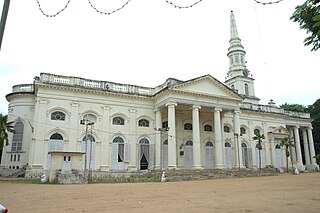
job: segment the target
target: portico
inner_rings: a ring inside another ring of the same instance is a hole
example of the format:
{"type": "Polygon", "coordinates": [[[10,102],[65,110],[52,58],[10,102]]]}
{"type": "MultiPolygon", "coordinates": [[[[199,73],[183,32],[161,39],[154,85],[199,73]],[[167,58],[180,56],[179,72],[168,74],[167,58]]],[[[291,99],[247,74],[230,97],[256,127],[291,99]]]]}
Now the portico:
{"type": "MultiPolygon", "coordinates": [[[[156,167],[164,169],[184,169],[184,168],[201,169],[205,168],[205,164],[213,164],[207,167],[221,169],[225,168],[225,149],[223,132],[224,132],[223,118],[225,113],[231,114],[234,122],[237,127],[232,126],[231,131],[235,133],[236,130],[239,135],[239,118],[241,97],[215,79],[211,76],[207,75],[199,79],[195,79],[173,88],[165,94],[160,94],[156,97],[159,101],[155,108],[156,129],[168,127],[166,131],[157,131],[156,136],[156,145],[161,151],[156,153],[156,167]],[[168,163],[166,168],[163,167],[163,155],[167,153],[161,147],[166,139],[168,144],[167,158],[168,163]],[[211,151],[206,151],[206,143],[213,145],[211,151]],[[206,93],[198,88],[206,88],[206,93]],[[209,158],[213,156],[213,160],[209,161],[205,158],[209,158]]],[[[236,151],[237,144],[233,143],[233,150],[236,151]]],[[[240,162],[232,162],[234,166],[240,162]]],[[[239,161],[242,162],[242,156],[239,161]]]]}

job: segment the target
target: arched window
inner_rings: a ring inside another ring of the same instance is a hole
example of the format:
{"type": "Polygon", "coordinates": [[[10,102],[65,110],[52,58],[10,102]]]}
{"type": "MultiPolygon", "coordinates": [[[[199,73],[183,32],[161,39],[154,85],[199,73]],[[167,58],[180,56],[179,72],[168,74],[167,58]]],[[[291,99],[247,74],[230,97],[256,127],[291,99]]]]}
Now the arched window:
{"type": "Polygon", "coordinates": [[[54,111],[56,112],[52,112],[51,115],[51,120],[55,120],[64,121],[65,119],[65,114],[64,113],[59,111],[54,111]]]}
{"type": "Polygon", "coordinates": [[[83,120],[87,121],[89,123],[96,123],[97,119],[97,117],[95,115],[91,114],[86,114],[83,116],[83,120]]]}
{"type": "Polygon", "coordinates": [[[21,122],[17,122],[14,126],[14,131],[15,131],[13,135],[11,151],[21,151],[22,149],[23,136],[24,128],[24,124],[21,122]]]}
{"type": "Polygon", "coordinates": [[[149,121],[145,119],[140,119],[138,123],[138,126],[143,127],[149,127],[149,121]]]}
{"type": "Polygon", "coordinates": [[[50,139],[53,140],[63,140],[63,137],[58,133],[53,133],[55,134],[51,135],[50,139]]]}
{"type": "Polygon", "coordinates": [[[245,84],[245,95],[248,96],[249,96],[249,88],[248,84],[245,84]]]}
{"type": "Polygon", "coordinates": [[[191,123],[188,123],[184,124],[184,130],[192,130],[192,124],[191,123]]]}
{"type": "Polygon", "coordinates": [[[258,129],[254,129],[254,135],[260,135],[260,130],[258,129]]]}
{"type": "Polygon", "coordinates": [[[281,147],[278,143],[275,147],[275,149],[281,149],[281,147]]]}
{"type": "Polygon", "coordinates": [[[206,142],[206,145],[205,146],[213,147],[213,143],[210,141],[206,142]]]}
{"type": "Polygon", "coordinates": [[[140,140],[139,143],[142,144],[149,144],[149,143],[148,139],[144,138],[140,140]]]}
{"type": "Polygon", "coordinates": [[[239,64],[239,55],[237,53],[235,56],[235,63],[238,64],[239,64]]]}
{"type": "Polygon", "coordinates": [[[95,142],[95,138],[91,135],[87,135],[87,138],[86,135],[83,139],[83,142],[87,141],[94,142],[95,142]]]}
{"type": "Polygon", "coordinates": [[[233,56],[231,54],[230,59],[230,63],[232,66],[233,62],[233,56]]]}
{"type": "Polygon", "coordinates": [[[241,146],[243,148],[247,148],[247,145],[244,143],[242,143],[241,146]]]}
{"type": "Polygon", "coordinates": [[[119,117],[114,117],[112,123],[114,125],[124,125],[124,118],[117,116],[119,117]]]}
{"type": "Polygon", "coordinates": [[[162,124],[162,128],[168,128],[168,121],[164,121],[162,124]]]}
{"type": "Polygon", "coordinates": [[[145,170],[149,168],[150,158],[152,158],[151,153],[149,151],[149,143],[148,139],[144,138],[142,138],[139,142],[139,158],[140,170],[145,170]]]}
{"type": "Polygon", "coordinates": [[[49,153],[51,151],[63,151],[64,149],[64,141],[62,135],[58,133],[55,133],[50,136],[50,139],[48,143],[48,149],[49,153]]]}
{"type": "Polygon", "coordinates": [[[231,144],[228,142],[226,142],[225,145],[225,147],[231,147],[231,144]]]}
{"type": "Polygon", "coordinates": [[[186,143],[186,146],[193,146],[193,142],[190,140],[189,139],[186,143]]]}
{"type": "Polygon", "coordinates": [[[210,125],[205,125],[204,127],[204,131],[212,131],[212,126],[210,125]]]}
{"type": "Polygon", "coordinates": [[[113,139],[113,143],[124,143],[124,141],[121,137],[117,137],[113,139]]]}
{"type": "Polygon", "coordinates": [[[163,145],[168,145],[168,140],[165,140],[163,143],[163,145]]]}
{"type": "Polygon", "coordinates": [[[241,127],[240,130],[240,134],[242,135],[246,134],[246,129],[243,127],[241,127]]]}
{"type": "Polygon", "coordinates": [[[230,131],[230,126],[229,128],[226,124],[224,127],[224,132],[229,133],[230,131]]]}
{"type": "Polygon", "coordinates": [[[115,144],[119,144],[118,145],[117,149],[118,153],[113,153],[116,154],[117,154],[117,162],[124,162],[124,141],[121,137],[117,137],[113,139],[113,143],[115,144]]]}

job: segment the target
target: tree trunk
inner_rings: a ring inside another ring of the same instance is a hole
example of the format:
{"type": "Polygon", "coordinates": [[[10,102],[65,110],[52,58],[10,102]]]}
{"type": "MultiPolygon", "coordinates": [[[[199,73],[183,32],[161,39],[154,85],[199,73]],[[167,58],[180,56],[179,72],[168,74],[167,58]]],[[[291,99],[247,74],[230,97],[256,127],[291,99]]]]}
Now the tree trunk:
{"type": "Polygon", "coordinates": [[[285,152],[286,158],[286,164],[287,174],[289,172],[288,167],[288,156],[289,158],[288,153],[288,149],[286,146],[286,154],[285,152]]]}
{"type": "Polygon", "coordinates": [[[260,173],[262,169],[261,166],[262,168],[261,157],[261,150],[259,148],[259,163],[260,173]]]}

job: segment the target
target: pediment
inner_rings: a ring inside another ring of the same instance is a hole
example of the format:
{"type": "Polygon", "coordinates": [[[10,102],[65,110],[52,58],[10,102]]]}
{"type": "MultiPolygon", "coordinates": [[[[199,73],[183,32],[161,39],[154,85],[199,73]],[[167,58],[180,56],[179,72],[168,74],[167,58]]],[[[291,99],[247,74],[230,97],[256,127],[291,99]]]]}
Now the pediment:
{"type": "Polygon", "coordinates": [[[177,85],[174,85],[171,89],[175,91],[185,92],[186,93],[202,95],[230,99],[236,99],[240,101],[243,99],[240,96],[225,85],[216,79],[209,75],[206,75],[201,77],[187,81],[177,85]]]}
{"type": "Polygon", "coordinates": [[[274,135],[288,135],[290,134],[288,130],[284,127],[282,126],[278,126],[280,127],[276,127],[272,129],[270,133],[272,133],[274,135]]]}

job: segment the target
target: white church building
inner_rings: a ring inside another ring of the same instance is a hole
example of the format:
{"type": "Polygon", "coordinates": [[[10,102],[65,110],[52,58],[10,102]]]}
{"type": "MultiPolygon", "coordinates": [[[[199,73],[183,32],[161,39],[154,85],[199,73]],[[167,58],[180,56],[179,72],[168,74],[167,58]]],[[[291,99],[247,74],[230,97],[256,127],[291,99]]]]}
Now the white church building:
{"type": "Polygon", "coordinates": [[[129,171],[177,169],[205,169],[260,168],[260,160],[256,142],[253,138],[257,133],[264,134],[265,138],[262,142],[261,159],[261,167],[286,168],[285,149],[278,144],[285,138],[292,138],[295,144],[290,150],[289,166],[293,165],[301,170],[316,169],[315,154],[310,114],[286,111],[276,106],[272,101],[267,105],[261,105],[255,93],[253,76],[246,67],[246,53],[239,37],[233,12],[230,14],[231,31],[230,44],[227,54],[230,65],[224,84],[209,74],[185,81],[169,78],[162,84],[153,88],[76,77],[42,73],[30,84],[14,85],[12,93],[5,95],[9,103],[8,112],[8,121],[14,121],[15,134],[10,134],[8,146],[4,147],[1,162],[2,167],[14,169],[26,166],[29,175],[56,170],[68,172],[74,170],[83,171],[87,170],[96,172],[129,171]]]}

